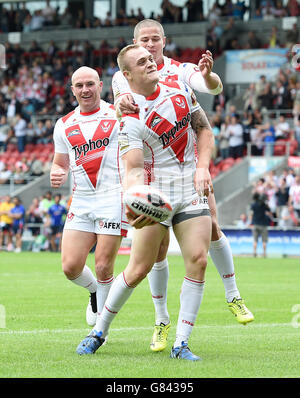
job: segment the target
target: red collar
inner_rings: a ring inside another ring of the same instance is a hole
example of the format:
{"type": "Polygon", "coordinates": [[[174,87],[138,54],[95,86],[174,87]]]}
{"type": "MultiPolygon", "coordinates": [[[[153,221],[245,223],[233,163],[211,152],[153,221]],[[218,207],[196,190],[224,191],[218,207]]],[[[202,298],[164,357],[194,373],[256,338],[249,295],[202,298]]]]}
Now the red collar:
{"type": "Polygon", "coordinates": [[[99,107],[94,110],[90,112],[81,112],[80,110],[80,114],[86,116],[91,115],[98,112],[100,109],[100,107],[99,107]]]}
{"type": "Polygon", "coordinates": [[[157,69],[158,71],[162,69],[164,66],[164,60],[161,64],[157,65],[157,69]]]}
{"type": "Polygon", "coordinates": [[[159,96],[160,92],[160,87],[157,83],[157,88],[154,93],[147,97],[146,96],[146,100],[152,101],[156,99],[159,96]]]}

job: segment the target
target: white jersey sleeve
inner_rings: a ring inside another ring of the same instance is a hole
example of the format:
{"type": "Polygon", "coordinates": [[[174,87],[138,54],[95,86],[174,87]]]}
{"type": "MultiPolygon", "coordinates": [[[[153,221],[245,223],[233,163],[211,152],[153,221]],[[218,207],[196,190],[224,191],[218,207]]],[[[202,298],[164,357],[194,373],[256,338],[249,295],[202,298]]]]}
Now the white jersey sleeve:
{"type": "Polygon", "coordinates": [[[62,119],[59,119],[56,123],[54,129],[53,135],[54,145],[55,150],[54,148],[55,153],[58,153],[69,154],[69,149],[65,139],[64,140],[65,132],[65,127],[64,127],[62,119]]]}
{"type": "Polygon", "coordinates": [[[131,95],[131,90],[128,83],[126,79],[121,71],[119,71],[115,73],[112,79],[112,87],[114,98],[114,102],[118,101],[119,97],[123,96],[122,95],[130,93],[131,95]]]}
{"type": "Polygon", "coordinates": [[[139,149],[143,150],[143,146],[144,124],[141,120],[138,114],[128,114],[130,115],[123,116],[121,121],[119,127],[118,139],[120,152],[121,156],[122,156],[132,149],[139,149]]]}
{"type": "Polygon", "coordinates": [[[183,63],[181,64],[180,65],[180,80],[187,84],[188,85],[194,90],[198,92],[206,93],[215,95],[219,94],[222,90],[222,85],[220,80],[218,87],[212,90],[207,88],[205,81],[201,72],[198,66],[194,64],[190,63],[183,63]]]}

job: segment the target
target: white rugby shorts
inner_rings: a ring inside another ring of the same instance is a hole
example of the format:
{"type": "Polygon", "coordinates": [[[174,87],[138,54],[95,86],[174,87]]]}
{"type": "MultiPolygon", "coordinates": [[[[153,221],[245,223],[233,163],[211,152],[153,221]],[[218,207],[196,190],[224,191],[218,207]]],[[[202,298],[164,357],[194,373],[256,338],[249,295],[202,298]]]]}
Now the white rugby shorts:
{"type": "Polygon", "coordinates": [[[171,214],[168,219],[160,224],[170,227],[188,219],[197,217],[202,216],[210,216],[210,210],[208,204],[207,198],[205,196],[201,197],[196,193],[194,193],[189,200],[172,203],[172,207],[173,209],[171,214]]]}
{"type": "Polygon", "coordinates": [[[98,235],[112,235],[126,237],[127,235],[129,223],[126,220],[126,216],[108,217],[104,215],[100,218],[93,215],[93,213],[81,215],[75,215],[70,209],[65,222],[64,229],[69,230],[75,230],[94,233],[98,235]]]}

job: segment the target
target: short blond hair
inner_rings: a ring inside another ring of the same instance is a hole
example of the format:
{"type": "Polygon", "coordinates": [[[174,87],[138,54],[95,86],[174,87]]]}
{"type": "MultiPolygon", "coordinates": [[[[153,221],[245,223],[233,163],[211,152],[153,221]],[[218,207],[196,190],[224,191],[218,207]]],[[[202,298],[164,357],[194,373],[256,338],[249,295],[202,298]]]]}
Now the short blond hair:
{"type": "Polygon", "coordinates": [[[141,46],[137,44],[130,44],[123,48],[119,53],[117,58],[117,62],[120,70],[122,73],[126,70],[129,70],[128,66],[124,58],[125,58],[125,56],[129,51],[140,48],[141,46]]]}
{"type": "Polygon", "coordinates": [[[134,39],[137,40],[139,36],[140,32],[141,29],[147,27],[156,27],[160,30],[162,37],[165,37],[165,35],[163,27],[158,21],[151,19],[145,19],[137,23],[137,24],[134,29],[134,39]]]}

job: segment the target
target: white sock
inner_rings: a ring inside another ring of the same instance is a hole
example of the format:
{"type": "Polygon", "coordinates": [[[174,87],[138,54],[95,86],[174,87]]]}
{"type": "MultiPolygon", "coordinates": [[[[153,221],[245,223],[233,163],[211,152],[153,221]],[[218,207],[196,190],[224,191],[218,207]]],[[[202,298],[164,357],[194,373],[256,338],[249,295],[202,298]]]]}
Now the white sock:
{"type": "Polygon", "coordinates": [[[71,281],[72,282],[87,289],[91,293],[95,293],[97,289],[97,281],[89,267],[86,264],[83,269],[81,274],[78,277],[74,279],[70,279],[71,281]]]}
{"type": "Polygon", "coordinates": [[[114,318],[133,292],[134,288],[130,287],[126,282],[124,277],[124,273],[120,273],[114,280],[111,287],[106,301],[103,307],[101,314],[97,316],[97,321],[94,329],[96,329],[99,333],[101,330],[103,338],[107,336],[110,325],[114,318]]]}
{"type": "Polygon", "coordinates": [[[156,325],[160,325],[161,322],[167,325],[170,321],[169,318],[169,314],[167,308],[167,287],[169,275],[169,271],[168,262],[167,258],[160,262],[155,263],[150,273],[148,273],[148,280],[153,301],[155,309],[156,319],[155,321],[156,325]]]}
{"type": "Polygon", "coordinates": [[[225,297],[228,302],[232,301],[235,297],[240,298],[240,294],[236,282],[234,267],[232,252],[227,238],[223,233],[222,236],[219,240],[215,241],[211,241],[209,251],[211,257],[213,262],[217,269],[222,279],[224,285],[225,291],[225,297]]]}
{"type": "Polygon", "coordinates": [[[109,293],[111,287],[114,280],[114,278],[113,276],[103,281],[97,280],[97,295],[96,293],[97,299],[97,310],[98,314],[100,314],[103,308],[105,302],[109,293]]]}
{"type": "Polygon", "coordinates": [[[182,342],[188,343],[188,341],[198,314],[199,309],[202,301],[204,291],[204,287],[205,281],[201,281],[193,280],[190,278],[184,277],[184,279],[181,290],[180,299],[180,308],[177,326],[176,335],[176,339],[173,347],[181,346],[182,342]]]}

